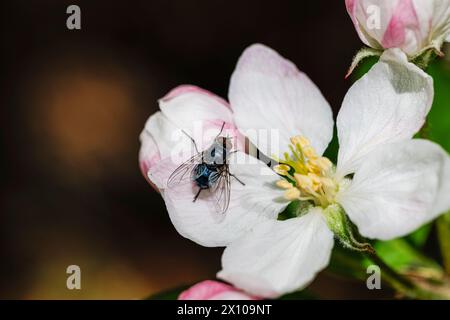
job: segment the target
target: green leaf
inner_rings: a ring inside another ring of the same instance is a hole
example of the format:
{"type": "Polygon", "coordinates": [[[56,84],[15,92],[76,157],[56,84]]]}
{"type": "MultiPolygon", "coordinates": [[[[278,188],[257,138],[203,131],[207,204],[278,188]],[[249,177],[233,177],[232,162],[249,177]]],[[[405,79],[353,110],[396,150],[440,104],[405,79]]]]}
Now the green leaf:
{"type": "Polygon", "coordinates": [[[450,75],[450,64],[447,60],[439,59],[430,65],[427,71],[433,78],[434,80],[435,95],[432,109],[428,116],[428,126],[427,130],[429,135],[429,139],[440,144],[445,149],[450,153],[450,75]]]}
{"type": "Polygon", "coordinates": [[[432,229],[432,224],[430,223],[421,227],[417,230],[411,234],[406,237],[407,241],[417,248],[422,248],[425,244],[432,229]]]}
{"type": "Polygon", "coordinates": [[[427,269],[434,270],[439,273],[442,273],[442,269],[437,262],[425,256],[408,243],[407,239],[400,238],[388,241],[376,241],[374,246],[377,253],[385,262],[385,263],[398,272],[402,272],[409,271],[413,269],[427,269]]]}

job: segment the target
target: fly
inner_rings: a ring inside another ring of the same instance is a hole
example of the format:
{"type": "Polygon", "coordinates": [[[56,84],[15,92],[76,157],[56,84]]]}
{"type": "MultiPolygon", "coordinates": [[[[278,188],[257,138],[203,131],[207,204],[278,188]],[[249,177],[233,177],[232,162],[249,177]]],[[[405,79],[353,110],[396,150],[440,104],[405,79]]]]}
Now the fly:
{"type": "Polygon", "coordinates": [[[225,122],[224,122],[220,131],[209,148],[201,152],[198,151],[196,143],[193,138],[183,131],[192,141],[196,150],[196,154],[178,167],[169,177],[167,184],[169,188],[177,185],[183,182],[192,182],[199,189],[193,199],[194,203],[198,198],[203,190],[209,190],[215,196],[217,203],[217,211],[220,213],[225,213],[229,205],[230,197],[231,177],[235,178],[241,185],[246,185],[230,172],[228,162],[229,155],[237,151],[231,151],[232,145],[231,138],[220,136],[224,128],[225,122]]]}

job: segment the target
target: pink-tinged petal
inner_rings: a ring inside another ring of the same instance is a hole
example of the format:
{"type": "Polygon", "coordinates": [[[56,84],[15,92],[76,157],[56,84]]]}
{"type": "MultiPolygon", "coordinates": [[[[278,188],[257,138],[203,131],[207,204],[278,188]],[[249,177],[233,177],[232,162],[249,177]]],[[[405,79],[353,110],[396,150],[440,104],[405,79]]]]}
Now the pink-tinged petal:
{"type": "MultiPolygon", "coordinates": [[[[412,41],[417,38],[420,43],[421,34],[420,33],[420,26],[419,22],[412,0],[400,0],[397,5],[393,13],[392,17],[384,34],[382,41],[382,46],[385,48],[404,47],[408,30],[409,30],[417,35],[408,40],[412,41]]],[[[416,42],[413,45],[414,49],[421,44],[416,42]]]]}
{"type": "Polygon", "coordinates": [[[230,199],[228,208],[225,213],[219,212],[217,204],[221,188],[216,193],[209,189],[202,190],[200,196],[193,202],[199,188],[191,181],[189,171],[184,179],[169,187],[167,185],[167,179],[178,166],[169,160],[164,159],[155,167],[150,170],[149,175],[150,180],[160,189],[163,195],[169,216],[176,230],[183,236],[201,245],[209,247],[226,246],[255,226],[268,219],[275,219],[288,203],[283,197],[283,190],[276,187],[275,183],[279,180],[279,176],[260,161],[248,155],[238,152],[232,154],[228,160],[230,172],[238,178],[244,185],[231,176],[230,183],[230,199]]]}
{"type": "Polygon", "coordinates": [[[170,158],[179,164],[195,154],[197,150],[201,151],[209,147],[214,139],[222,129],[221,135],[229,137],[232,141],[235,150],[245,150],[245,139],[233,123],[232,114],[226,101],[203,89],[194,86],[182,85],[169,92],[164,98],[159,100],[161,111],[154,114],[148,119],[141,135],[141,147],[139,159],[141,170],[146,177],[149,168],[155,165],[162,159],[170,158]]]}
{"type": "Polygon", "coordinates": [[[360,0],[346,0],[345,2],[347,11],[352,21],[356,31],[361,40],[365,44],[372,47],[376,47],[377,45],[376,40],[370,39],[372,38],[365,33],[363,27],[362,29],[358,20],[357,10],[358,2],[360,0]]]}
{"type": "Polygon", "coordinates": [[[205,280],[195,285],[184,291],[179,295],[178,300],[258,300],[259,298],[254,297],[247,294],[229,285],[222,282],[215,281],[209,280],[205,280]]]}
{"type": "MultiPolygon", "coordinates": [[[[225,127],[222,135],[228,134],[237,135],[237,130],[233,124],[233,116],[228,104],[224,100],[205,90],[194,86],[183,85],[174,89],[159,101],[161,112],[178,128],[184,131],[184,133],[190,135],[195,141],[199,150],[203,150],[207,148],[211,145],[213,139],[218,135],[223,124],[225,123],[225,127]]],[[[242,138],[239,142],[241,144],[242,138]]]]}
{"type": "Polygon", "coordinates": [[[195,93],[208,96],[209,97],[219,103],[229,108],[229,105],[227,101],[216,95],[207,90],[201,88],[193,85],[181,85],[173,89],[161,99],[167,101],[181,95],[188,93],[195,93]]]}
{"type": "Polygon", "coordinates": [[[368,46],[377,49],[382,49],[381,40],[391,18],[393,9],[398,0],[378,1],[380,0],[347,0],[346,2],[347,12],[351,18],[360,39],[368,46]],[[379,17],[378,26],[376,23],[379,17]]]}
{"type": "Polygon", "coordinates": [[[333,128],[333,121],[331,108],[315,84],[291,62],[281,56],[273,50],[261,44],[254,44],[246,49],[241,56],[230,81],[229,98],[236,125],[258,149],[268,156],[274,155],[278,156],[287,149],[291,136],[304,135],[309,139],[318,153],[322,153],[332,138],[333,128]]]}

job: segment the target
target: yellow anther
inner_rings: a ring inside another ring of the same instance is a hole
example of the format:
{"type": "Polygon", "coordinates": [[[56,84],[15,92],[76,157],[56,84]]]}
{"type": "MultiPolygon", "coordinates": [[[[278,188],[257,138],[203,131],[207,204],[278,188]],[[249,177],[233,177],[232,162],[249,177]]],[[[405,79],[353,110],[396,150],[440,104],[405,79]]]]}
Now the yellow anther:
{"type": "Polygon", "coordinates": [[[322,178],[313,173],[308,173],[308,177],[311,179],[312,183],[312,190],[316,191],[320,189],[322,185],[321,179],[322,178]]]}
{"type": "Polygon", "coordinates": [[[279,165],[274,166],[273,170],[278,174],[283,176],[287,176],[290,169],[289,165],[281,164],[279,165]]]}
{"type": "Polygon", "coordinates": [[[286,189],[294,188],[293,185],[286,180],[280,180],[276,182],[276,184],[279,188],[286,189]]]}
{"type": "Polygon", "coordinates": [[[324,187],[329,188],[335,188],[336,185],[335,184],[333,180],[329,178],[324,177],[322,178],[321,179],[321,183],[324,187]]]}
{"type": "Polygon", "coordinates": [[[314,159],[318,157],[318,156],[315,151],[313,147],[309,145],[302,148],[303,154],[309,159],[314,159]]]}
{"type": "Polygon", "coordinates": [[[289,189],[288,189],[284,192],[284,196],[287,200],[292,201],[300,198],[300,190],[294,187],[293,187],[289,189]]]}
{"type": "Polygon", "coordinates": [[[312,201],[316,205],[325,208],[330,204],[334,202],[337,190],[337,185],[333,178],[333,165],[330,160],[325,157],[321,157],[317,154],[307,138],[300,136],[295,136],[290,139],[289,152],[284,152],[284,158],[281,164],[274,167],[275,172],[287,178],[296,180],[294,185],[291,180],[282,180],[275,183],[278,187],[285,190],[284,197],[291,201],[297,199],[307,201],[312,201]]]}
{"type": "Polygon", "coordinates": [[[295,174],[294,176],[298,187],[302,189],[308,190],[313,190],[313,180],[307,175],[299,174],[295,174]]]}
{"type": "Polygon", "coordinates": [[[323,175],[327,173],[332,167],[333,166],[330,160],[324,157],[319,157],[321,158],[311,159],[309,160],[306,166],[307,170],[314,173],[323,175]]]}
{"type": "Polygon", "coordinates": [[[327,158],[323,157],[319,157],[321,158],[315,159],[316,165],[320,168],[325,172],[329,170],[332,166],[333,165],[331,161],[327,158]]]}
{"type": "Polygon", "coordinates": [[[310,146],[310,143],[308,139],[302,136],[295,136],[290,139],[291,143],[295,146],[299,145],[302,149],[303,148],[307,146],[310,146]]]}

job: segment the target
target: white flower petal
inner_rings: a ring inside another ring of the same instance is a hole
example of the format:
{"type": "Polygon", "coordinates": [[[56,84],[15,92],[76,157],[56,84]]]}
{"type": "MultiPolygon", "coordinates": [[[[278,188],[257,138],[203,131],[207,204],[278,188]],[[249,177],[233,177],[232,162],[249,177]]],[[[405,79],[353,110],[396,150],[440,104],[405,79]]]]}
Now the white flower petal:
{"type": "Polygon", "coordinates": [[[234,113],[235,123],[244,135],[264,153],[269,156],[280,154],[280,150],[285,151],[289,143],[289,138],[296,135],[304,135],[309,139],[318,153],[322,154],[331,140],[333,132],[333,121],[331,108],[314,83],[291,62],[285,59],[273,50],[260,44],[255,44],[246,49],[240,58],[231,79],[229,93],[229,100],[234,113]]]}
{"type": "Polygon", "coordinates": [[[362,235],[371,238],[386,240],[406,235],[434,218],[446,208],[450,208],[449,157],[447,153],[436,144],[429,141],[418,139],[381,146],[365,157],[363,162],[356,172],[348,188],[338,195],[337,201],[341,204],[362,235]]]}
{"type": "Polygon", "coordinates": [[[378,63],[364,76],[352,86],[345,97],[337,119],[337,125],[340,147],[338,159],[338,171],[341,176],[354,172],[363,157],[376,147],[382,144],[409,139],[421,128],[431,107],[434,92],[432,78],[413,64],[409,63],[405,55],[397,49],[392,49],[385,52],[378,63]]]}
{"type": "Polygon", "coordinates": [[[223,270],[218,273],[218,277],[227,281],[249,293],[264,297],[274,297],[303,288],[314,278],[317,273],[328,265],[331,251],[333,246],[333,233],[328,229],[321,209],[315,207],[307,214],[299,218],[295,218],[283,221],[268,220],[256,227],[226,248],[222,260],[223,270]]]}
{"type": "Polygon", "coordinates": [[[230,172],[246,185],[241,185],[235,178],[231,177],[231,195],[228,210],[223,214],[217,213],[216,204],[216,197],[208,190],[204,190],[194,203],[193,199],[199,188],[190,183],[182,183],[175,187],[167,188],[166,183],[168,176],[178,167],[163,159],[158,166],[150,170],[149,177],[162,191],[169,215],[177,231],[183,236],[203,246],[225,246],[262,221],[269,219],[275,219],[278,215],[288,204],[282,197],[283,191],[275,186],[275,182],[279,180],[278,176],[263,163],[256,159],[242,153],[238,152],[230,156],[230,172]]]}

